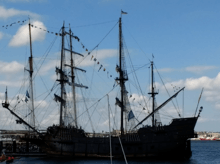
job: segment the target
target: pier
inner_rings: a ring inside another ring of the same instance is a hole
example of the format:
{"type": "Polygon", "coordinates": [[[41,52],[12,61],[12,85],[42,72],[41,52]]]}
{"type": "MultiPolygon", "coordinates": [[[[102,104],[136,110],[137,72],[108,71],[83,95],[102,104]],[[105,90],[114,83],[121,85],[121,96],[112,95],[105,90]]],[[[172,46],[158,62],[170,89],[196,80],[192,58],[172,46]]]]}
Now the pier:
{"type": "Polygon", "coordinates": [[[16,156],[35,157],[42,157],[47,155],[36,145],[29,143],[31,142],[26,141],[22,141],[20,138],[26,135],[30,135],[30,131],[24,130],[0,130],[0,152],[4,151],[7,156],[16,156]]]}

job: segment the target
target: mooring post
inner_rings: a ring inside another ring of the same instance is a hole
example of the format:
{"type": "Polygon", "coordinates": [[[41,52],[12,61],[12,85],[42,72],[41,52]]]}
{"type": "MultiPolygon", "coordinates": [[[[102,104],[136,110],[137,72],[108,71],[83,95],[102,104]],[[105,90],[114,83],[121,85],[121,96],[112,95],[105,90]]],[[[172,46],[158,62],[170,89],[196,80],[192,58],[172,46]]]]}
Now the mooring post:
{"type": "Polygon", "coordinates": [[[16,141],[17,140],[13,141],[13,153],[16,153],[16,141]]]}

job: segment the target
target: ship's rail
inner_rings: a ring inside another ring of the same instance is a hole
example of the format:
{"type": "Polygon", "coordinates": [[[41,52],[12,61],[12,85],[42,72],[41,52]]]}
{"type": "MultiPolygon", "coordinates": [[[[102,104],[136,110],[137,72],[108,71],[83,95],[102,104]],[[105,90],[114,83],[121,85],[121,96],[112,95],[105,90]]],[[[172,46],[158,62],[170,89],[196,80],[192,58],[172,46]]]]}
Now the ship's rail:
{"type": "MultiPolygon", "coordinates": [[[[96,137],[105,138],[109,138],[109,133],[85,133],[86,136],[91,138],[96,137]]],[[[113,137],[117,137],[121,135],[122,134],[118,133],[111,132],[111,136],[113,137]]],[[[138,134],[136,133],[138,132],[135,132],[131,133],[127,133],[123,134],[126,136],[130,136],[138,134]]]]}

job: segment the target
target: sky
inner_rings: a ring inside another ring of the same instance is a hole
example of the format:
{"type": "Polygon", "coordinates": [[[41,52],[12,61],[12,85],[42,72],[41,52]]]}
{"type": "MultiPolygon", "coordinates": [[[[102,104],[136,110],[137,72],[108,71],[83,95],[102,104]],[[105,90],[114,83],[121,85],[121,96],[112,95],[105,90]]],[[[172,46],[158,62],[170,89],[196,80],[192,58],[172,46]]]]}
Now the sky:
{"type": "MultiPolygon", "coordinates": [[[[99,125],[99,130],[106,129],[108,122],[108,115],[102,113],[107,113],[107,99],[105,95],[109,92],[111,108],[115,108],[115,95],[119,95],[119,89],[111,91],[115,82],[114,78],[118,76],[115,71],[115,67],[118,60],[118,22],[122,10],[129,14],[122,15],[122,25],[127,69],[130,76],[134,68],[144,95],[139,97],[140,92],[133,90],[137,84],[133,76],[129,77],[127,88],[132,107],[135,112],[135,116],[140,116],[139,120],[147,115],[147,111],[138,111],[143,109],[144,103],[143,99],[148,100],[150,69],[149,71],[150,62],[153,58],[155,66],[155,79],[156,89],[159,93],[156,97],[158,105],[175,93],[173,89],[185,87],[184,92],[179,94],[179,98],[168,104],[161,111],[162,116],[170,112],[171,118],[178,116],[173,102],[183,117],[190,117],[194,115],[202,88],[204,89],[199,105],[204,107],[195,129],[197,131],[209,131],[218,132],[220,120],[220,71],[219,64],[220,44],[219,1],[215,0],[187,0],[183,1],[177,0],[95,0],[61,0],[0,0],[0,99],[4,101],[4,93],[7,86],[12,108],[19,102],[15,99],[19,95],[24,99],[26,91],[29,87],[27,73],[24,68],[28,69],[28,59],[30,53],[28,23],[29,19],[32,25],[32,45],[36,78],[34,82],[34,90],[35,104],[40,109],[36,115],[40,128],[56,123],[59,106],[55,103],[53,107],[48,105],[53,102],[40,96],[53,97],[53,93],[47,95],[53,86],[57,87],[55,70],[55,66],[59,66],[59,62],[61,46],[61,38],[54,33],[59,33],[63,23],[68,31],[70,26],[72,31],[81,41],[74,40],[74,50],[83,54],[85,58],[76,57],[76,65],[86,70],[86,75],[79,73],[83,85],[89,86],[88,90],[79,91],[77,95],[80,101],[88,101],[89,113],[85,111],[79,111],[79,114],[84,112],[91,116],[96,122],[93,128],[99,125]],[[99,99],[104,101],[96,109],[91,106],[99,99]],[[163,88],[164,83],[169,93],[163,88]],[[87,99],[82,99],[82,92],[87,99]],[[99,70],[100,65],[104,66],[99,70]],[[93,115],[94,111],[98,113],[93,115]]],[[[11,114],[1,107],[2,114],[0,118],[2,125],[0,129],[15,128],[25,128],[20,125],[14,125],[15,119],[11,114]]],[[[91,120],[83,116],[81,120],[83,128],[91,120]]],[[[22,111],[20,106],[20,114],[27,115],[27,110],[22,111]]],[[[167,125],[170,121],[161,116],[167,125]]]]}

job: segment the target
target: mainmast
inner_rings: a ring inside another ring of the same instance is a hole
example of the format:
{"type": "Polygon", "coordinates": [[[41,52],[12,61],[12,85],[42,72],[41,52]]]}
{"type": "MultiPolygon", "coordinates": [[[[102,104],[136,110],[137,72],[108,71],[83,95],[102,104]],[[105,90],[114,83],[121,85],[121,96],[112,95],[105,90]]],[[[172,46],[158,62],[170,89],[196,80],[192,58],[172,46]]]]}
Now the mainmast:
{"type": "Polygon", "coordinates": [[[121,135],[124,135],[124,124],[123,126],[124,119],[123,117],[125,109],[124,101],[125,85],[125,81],[128,80],[127,76],[127,72],[124,70],[125,64],[123,50],[122,32],[121,16],[119,19],[119,66],[117,65],[116,67],[116,71],[119,72],[119,78],[116,78],[116,80],[120,82],[121,92],[121,98],[120,102],[118,98],[116,98],[116,104],[118,104],[121,109],[121,126],[120,131],[121,129],[121,135]]]}
{"type": "Polygon", "coordinates": [[[122,65],[122,60],[121,62],[122,56],[122,29],[121,22],[121,18],[119,18],[119,64],[120,72],[119,77],[121,89],[121,105],[122,103],[121,108],[121,135],[125,134],[124,133],[123,120],[123,113],[124,109],[123,100],[124,99],[123,96],[124,82],[123,78],[122,65]]]}
{"type": "MultiPolygon", "coordinates": [[[[154,92],[154,78],[153,65],[153,61],[151,61],[151,93],[147,93],[150,94],[151,94],[152,98],[152,112],[154,112],[155,108],[155,95],[159,93],[154,92]]],[[[154,127],[156,123],[155,120],[154,113],[152,116],[152,127],[154,127]]]]}
{"type": "Polygon", "coordinates": [[[32,78],[33,74],[33,63],[32,48],[32,44],[31,33],[31,29],[30,18],[29,21],[29,31],[30,47],[30,53],[29,62],[29,66],[30,82],[30,92],[31,108],[31,122],[33,123],[31,123],[34,128],[35,126],[35,118],[34,109],[34,105],[33,90],[33,76],[32,78]]]}

